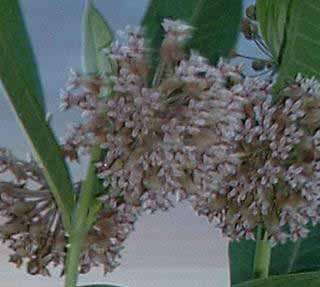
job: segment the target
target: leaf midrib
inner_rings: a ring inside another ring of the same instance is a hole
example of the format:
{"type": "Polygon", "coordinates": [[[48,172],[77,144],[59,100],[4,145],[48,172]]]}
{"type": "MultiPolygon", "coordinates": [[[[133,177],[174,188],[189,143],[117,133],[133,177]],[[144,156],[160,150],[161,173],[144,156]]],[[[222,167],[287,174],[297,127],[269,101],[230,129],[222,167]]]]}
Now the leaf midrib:
{"type": "Polygon", "coordinates": [[[278,65],[281,65],[284,54],[286,50],[288,39],[289,28],[291,17],[292,6],[293,0],[290,0],[288,4],[288,9],[286,14],[286,18],[284,30],[283,40],[281,44],[279,53],[277,61],[278,61],[278,65]]]}

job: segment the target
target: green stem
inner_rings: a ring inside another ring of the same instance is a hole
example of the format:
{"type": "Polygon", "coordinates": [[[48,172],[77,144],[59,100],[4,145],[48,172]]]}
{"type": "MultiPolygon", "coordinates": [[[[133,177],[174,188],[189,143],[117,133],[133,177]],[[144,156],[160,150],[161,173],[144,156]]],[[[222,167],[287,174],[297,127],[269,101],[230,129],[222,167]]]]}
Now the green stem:
{"type": "Polygon", "coordinates": [[[78,271],[79,261],[84,241],[85,234],[84,232],[82,233],[73,233],[69,240],[69,244],[66,267],[66,272],[65,287],[76,287],[78,276],[78,271]]]}
{"type": "Polygon", "coordinates": [[[253,274],[254,278],[258,278],[260,279],[267,278],[269,274],[269,269],[271,257],[271,246],[268,240],[267,232],[259,228],[258,231],[256,244],[256,248],[254,262],[254,269],[253,274]]]}
{"type": "Polygon", "coordinates": [[[152,87],[155,87],[159,85],[163,76],[163,75],[165,71],[166,65],[161,59],[161,61],[157,67],[152,83],[152,87]]]}
{"type": "Polygon", "coordinates": [[[88,223],[88,218],[89,210],[93,202],[93,198],[94,188],[96,184],[95,163],[100,159],[101,153],[101,148],[97,145],[92,149],[90,163],[87,174],[86,178],[82,186],[81,191],[78,202],[74,215],[73,220],[73,228],[69,240],[69,246],[67,255],[65,287],[75,287],[77,282],[78,274],[79,262],[84,244],[86,235],[91,227],[92,222],[88,223]]]}

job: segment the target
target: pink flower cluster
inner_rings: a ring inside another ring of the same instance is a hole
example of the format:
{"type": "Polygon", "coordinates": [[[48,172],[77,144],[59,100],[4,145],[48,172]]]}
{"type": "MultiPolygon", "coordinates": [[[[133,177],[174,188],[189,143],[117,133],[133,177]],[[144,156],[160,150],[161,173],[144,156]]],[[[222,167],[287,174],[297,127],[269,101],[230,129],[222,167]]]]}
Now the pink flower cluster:
{"type": "Polygon", "coordinates": [[[191,28],[184,23],[166,20],[163,25],[167,33],[161,47],[161,63],[152,85],[148,81],[151,69],[146,42],[140,30],[128,31],[125,41],[114,43],[106,52],[106,57],[114,61],[114,73],[90,76],[76,74],[71,77],[68,90],[63,94],[63,106],[68,107],[79,107],[85,118],[72,136],[67,139],[66,146],[76,152],[98,142],[107,154],[96,167],[107,191],[104,198],[109,204],[121,197],[128,209],[136,211],[166,209],[173,205],[170,200],[172,193],[180,200],[189,200],[198,214],[203,215],[220,227],[224,234],[233,239],[254,238],[256,229],[259,225],[264,228],[273,242],[284,242],[288,239],[296,240],[307,235],[309,222],[316,224],[319,220],[319,198],[318,194],[319,178],[319,91],[317,82],[299,77],[296,82],[281,92],[276,103],[271,95],[271,83],[255,78],[245,78],[241,66],[231,65],[222,61],[216,66],[210,65],[206,59],[194,52],[188,56],[183,53],[183,43],[190,35],[191,28]]]}
{"type": "MultiPolygon", "coordinates": [[[[39,275],[50,276],[49,267],[61,265],[64,274],[68,237],[62,224],[59,212],[45,179],[42,171],[34,161],[20,161],[5,149],[0,149],[0,172],[1,176],[0,189],[0,214],[6,220],[0,227],[0,237],[8,246],[13,252],[10,256],[10,261],[19,267],[26,261],[28,274],[39,275]]],[[[119,265],[118,261],[124,241],[132,230],[136,217],[131,213],[125,210],[119,202],[117,209],[104,208],[86,238],[86,244],[80,262],[81,273],[88,273],[92,267],[103,266],[105,272],[109,272],[119,265]]],[[[80,189],[81,184],[76,184],[76,190],[80,189]]]]}

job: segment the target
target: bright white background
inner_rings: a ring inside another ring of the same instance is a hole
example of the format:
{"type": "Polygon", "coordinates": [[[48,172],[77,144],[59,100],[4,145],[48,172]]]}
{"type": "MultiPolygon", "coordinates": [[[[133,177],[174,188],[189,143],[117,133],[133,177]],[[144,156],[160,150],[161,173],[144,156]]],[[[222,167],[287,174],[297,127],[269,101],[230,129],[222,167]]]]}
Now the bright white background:
{"type": "MultiPolygon", "coordinates": [[[[208,224],[204,218],[197,217],[190,209],[188,205],[181,205],[171,211],[141,218],[135,230],[130,237],[123,252],[122,265],[112,274],[104,278],[100,269],[96,270],[89,275],[81,277],[81,283],[111,283],[131,287],[227,287],[229,281],[227,253],[227,242],[213,226],[208,224]]],[[[66,114],[58,113],[59,98],[58,94],[59,88],[64,86],[69,68],[80,68],[80,25],[83,0],[21,0],[26,20],[37,58],[46,95],[47,109],[54,114],[53,127],[60,138],[66,131],[65,123],[75,118],[75,114],[70,113],[66,114]]],[[[148,0],[96,0],[97,5],[111,25],[114,30],[118,30],[129,24],[134,25],[138,24],[146,8],[148,0]]],[[[8,261],[8,250],[1,244],[0,249],[0,287],[19,287],[62,286],[62,280],[55,275],[50,279],[27,275],[23,267],[18,271],[8,261]]],[[[0,94],[0,146],[8,146],[18,155],[24,157],[29,148],[4,97],[0,94]]],[[[241,51],[249,55],[255,52],[254,48],[248,45],[241,38],[238,46],[241,51]]],[[[84,171],[74,166],[72,170],[76,178],[80,177],[84,171]]],[[[253,0],[245,0],[246,5],[253,0]]]]}

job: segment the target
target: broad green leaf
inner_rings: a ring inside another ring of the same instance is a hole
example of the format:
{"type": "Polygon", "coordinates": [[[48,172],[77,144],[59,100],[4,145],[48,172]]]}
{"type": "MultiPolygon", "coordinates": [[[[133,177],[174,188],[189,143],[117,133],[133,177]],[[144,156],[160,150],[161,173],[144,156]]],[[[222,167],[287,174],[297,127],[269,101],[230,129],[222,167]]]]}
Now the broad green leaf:
{"type": "MultiPolygon", "coordinates": [[[[222,56],[227,56],[236,43],[241,16],[242,4],[242,0],[152,0],[142,22],[146,29],[147,36],[150,41],[151,48],[153,51],[153,59],[158,59],[158,51],[163,38],[164,32],[161,25],[164,18],[177,19],[183,20],[192,25],[195,29],[192,40],[187,47],[198,51],[204,56],[215,62],[222,56]]],[[[156,65],[159,60],[155,60],[156,65]]]]}
{"type": "MultiPolygon", "coordinates": [[[[295,242],[289,242],[285,244],[276,246],[272,250],[270,269],[270,275],[282,275],[292,273],[298,273],[320,270],[320,227],[318,226],[312,229],[308,237],[295,242]]],[[[253,264],[254,260],[255,242],[243,240],[238,243],[236,242],[229,244],[229,256],[231,279],[232,283],[235,284],[243,282],[248,280],[253,279],[252,274],[253,264]]]]}
{"type": "Polygon", "coordinates": [[[280,0],[282,1],[274,0],[257,0],[256,2],[257,18],[260,24],[260,30],[264,40],[269,48],[273,56],[274,60],[278,62],[282,46],[283,46],[285,35],[285,30],[287,21],[288,13],[288,8],[291,0],[280,0]]]}
{"type": "Polygon", "coordinates": [[[234,287],[316,287],[320,286],[320,272],[309,272],[307,273],[293,274],[289,275],[275,276],[270,277],[267,279],[254,280],[246,282],[240,284],[232,285],[234,287]]]}
{"type": "Polygon", "coordinates": [[[239,242],[233,242],[229,243],[229,266],[232,285],[253,279],[253,268],[254,264],[255,246],[255,242],[251,240],[242,240],[239,242]]]}
{"type": "Polygon", "coordinates": [[[74,203],[74,194],[68,170],[62,157],[59,146],[51,129],[45,119],[45,115],[42,96],[43,94],[37,68],[19,5],[18,0],[2,0],[0,11],[0,79],[3,87],[4,93],[8,98],[26,135],[30,142],[38,159],[41,163],[43,167],[47,181],[59,207],[66,228],[70,227],[70,216],[74,203]]]}
{"type": "Polygon", "coordinates": [[[45,118],[45,104],[43,96],[43,90],[39,80],[39,76],[36,64],[35,55],[34,55],[21,12],[17,0],[9,1],[11,0],[3,0],[1,3],[0,15],[1,15],[0,21],[1,35],[0,41],[1,49],[1,61],[8,60],[10,59],[4,59],[6,54],[10,58],[16,57],[16,63],[12,62],[10,66],[3,66],[2,70],[6,68],[17,69],[16,73],[22,74],[24,83],[30,92],[30,96],[37,111],[38,111],[39,115],[45,118]]]}
{"type": "Polygon", "coordinates": [[[239,25],[241,17],[242,1],[240,0],[213,0],[201,1],[197,0],[197,5],[191,19],[191,24],[195,27],[195,31],[191,40],[188,46],[189,47],[198,51],[204,56],[208,57],[212,62],[216,62],[221,56],[228,56],[230,52],[234,47],[236,43],[238,35],[239,25]]]}
{"type": "Polygon", "coordinates": [[[305,76],[315,76],[319,79],[320,73],[320,1],[316,0],[300,1],[302,0],[291,0],[289,11],[289,21],[286,34],[287,39],[283,51],[282,60],[280,64],[279,77],[279,82],[286,82],[295,78],[298,73],[300,73],[305,76]]]}
{"type": "Polygon", "coordinates": [[[98,72],[109,72],[112,67],[110,67],[110,61],[107,61],[105,56],[103,54],[102,50],[110,45],[112,41],[113,37],[111,30],[109,26],[100,13],[94,6],[91,0],[87,0],[86,5],[84,12],[83,23],[82,49],[83,49],[82,55],[82,59],[83,71],[88,74],[93,74],[98,72]]]}
{"type": "Polygon", "coordinates": [[[316,0],[300,1],[302,0],[284,0],[280,1],[276,0],[258,0],[258,19],[260,24],[263,37],[268,46],[271,51],[278,51],[280,46],[279,56],[277,57],[279,69],[278,70],[278,80],[276,86],[276,91],[282,88],[288,83],[292,82],[299,72],[304,76],[320,78],[320,1],[316,0]]]}

